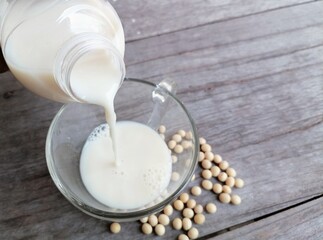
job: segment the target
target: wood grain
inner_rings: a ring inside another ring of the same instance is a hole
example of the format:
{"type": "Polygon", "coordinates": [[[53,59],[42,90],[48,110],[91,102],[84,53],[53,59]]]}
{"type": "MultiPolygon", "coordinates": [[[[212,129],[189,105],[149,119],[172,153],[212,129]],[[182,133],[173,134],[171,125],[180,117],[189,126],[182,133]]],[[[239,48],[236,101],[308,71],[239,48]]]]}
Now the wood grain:
{"type": "MultiPolygon", "coordinates": [[[[213,193],[205,192],[197,200],[204,204],[211,201],[217,203],[218,209],[216,215],[207,215],[207,222],[199,228],[202,237],[246,222],[250,224],[223,235],[223,239],[233,239],[242,236],[246,239],[256,239],[273,227],[272,238],[283,233],[287,240],[295,237],[320,236],[316,232],[322,228],[309,227],[313,222],[322,222],[322,198],[267,218],[269,214],[306,201],[323,193],[323,140],[323,37],[323,1],[269,1],[264,2],[246,1],[224,1],[196,1],[192,2],[176,1],[159,2],[155,1],[119,1],[113,2],[124,21],[128,40],[126,57],[128,76],[147,79],[156,82],[169,77],[178,83],[178,95],[190,111],[196,122],[200,135],[206,138],[217,152],[229,161],[246,183],[246,187],[235,191],[244,199],[239,207],[219,203],[213,193]],[[288,230],[293,224],[301,227],[296,232],[288,230]],[[133,24],[143,27],[139,36],[133,24]],[[262,217],[266,218],[254,223],[250,222],[262,217]],[[135,12],[136,23],[131,21],[135,12]]],[[[112,235],[107,232],[106,222],[91,218],[80,212],[68,203],[55,187],[48,173],[44,153],[45,139],[50,122],[61,105],[40,98],[27,91],[8,73],[0,74],[0,239],[150,239],[156,236],[143,236],[139,230],[140,224],[136,222],[122,224],[122,234],[112,235]]],[[[175,239],[179,232],[168,227],[164,239],[175,239]]],[[[199,177],[190,186],[199,184],[199,177]]]]}

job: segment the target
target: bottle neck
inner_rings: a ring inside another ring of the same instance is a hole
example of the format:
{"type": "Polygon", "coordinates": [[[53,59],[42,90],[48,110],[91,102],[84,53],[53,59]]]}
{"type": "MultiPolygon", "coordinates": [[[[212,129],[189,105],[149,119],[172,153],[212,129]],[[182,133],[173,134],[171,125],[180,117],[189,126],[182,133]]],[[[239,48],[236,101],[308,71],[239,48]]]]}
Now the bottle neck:
{"type": "Polygon", "coordinates": [[[74,91],[71,82],[71,74],[76,63],[81,60],[86,55],[96,51],[104,51],[109,54],[121,74],[120,85],[121,85],[125,76],[125,66],[123,58],[120,52],[110,40],[98,34],[92,33],[83,33],[85,34],[80,34],[74,37],[65,43],[61,48],[56,57],[54,68],[54,77],[57,84],[73,101],[80,102],[84,102],[84,100],[80,99],[74,91]]]}

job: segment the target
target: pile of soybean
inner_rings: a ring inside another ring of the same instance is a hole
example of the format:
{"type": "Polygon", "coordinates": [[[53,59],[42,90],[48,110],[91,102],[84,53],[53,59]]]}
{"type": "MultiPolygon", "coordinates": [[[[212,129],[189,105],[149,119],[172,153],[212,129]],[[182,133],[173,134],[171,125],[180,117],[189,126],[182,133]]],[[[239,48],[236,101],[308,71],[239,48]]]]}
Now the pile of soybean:
{"type": "MultiPolygon", "coordinates": [[[[245,182],[240,178],[238,178],[236,170],[230,166],[229,162],[225,160],[218,154],[214,154],[211,147],[204,138],[199,138],[199,143],[200,147],[199,158],[200,174],[202,179],[199,184],[192,187],[178,197],[172,204],[165,207],[161,213],[148,216],[140,219],[142,233],[148,235],[153,233],[159,236],[163,236],[166,231],[166,226],[170,225],[174,229],[180,231],[177,239],[182,240],[195,239],[199,237],[199,232],[196,226],[203,225],[206,219],[206,214],[216,214],[217,208],[214,202],[209,202],[204,206],[191,197],[201,195],[203,190],[205,191],[212,192],[217,195],[218,200],[222,203],[237,205],[241,204],[241,196],[232,193],[234,188],[242,188],[245,182]],[[181,217],[172,217],[174,211],[180,211],[181,217]],[[217,179],[216,183],[211,182],[212,178],[217,179]]],[[[166,144],[173,153],[172,160],[175,165],[179,154],[193,146],[192,141],[192,133],[181,130],[177,131],[166,144]]],[[[115,234],[121,232],[121,225],[115,222],[109,225],[110,231],[115,234]]],[[[161,137],[165,140],[166,127],[162,124],[158,130],[161,137]]],[[[173,172],[171,181],[177,181],[180,177],[177,172],[173,172]]],[[[195,183],[195,174],[192,179],[195,183]]]]}

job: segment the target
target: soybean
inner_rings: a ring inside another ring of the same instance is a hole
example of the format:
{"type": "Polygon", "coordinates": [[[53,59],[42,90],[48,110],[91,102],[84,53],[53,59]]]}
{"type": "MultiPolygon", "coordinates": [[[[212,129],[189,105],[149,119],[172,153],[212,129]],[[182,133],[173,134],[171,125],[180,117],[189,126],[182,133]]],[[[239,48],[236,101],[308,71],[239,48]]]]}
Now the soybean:
{"type": "Polygon", "coordinates": [[[118,223],[115,222],[111,224],[110,227],[110,231],[115,234],[119,233],[121,230],[121,225],[118,223]]]}
{"type": "Polygon", "coordinates": [[[188,199],[189,201],[189,197],[188,193],[182,193],[179,198],[179,201],[180,199],[183,203],[187,203],[188,199]]]}
{"type": "Polygon", "coordinates": [[[236,178],[235,181],[235,187],[238,188],[242,188],[244,185],[244,181],[240,178],[236,178]]]}
{"type": "Polygon", "coordinates": [[[160,214],[158,217],[158,222],[161,224],[165,226],[169,224],[170,220],[168,216],[165,214],[160,214]]]}
{"type": "Polygon", "coordinates": [[[155,233],[159,236],[163,236],[165,233],[165,229],[164,225],[160,224],[157,224],[155,228],[155,233]]]}
{"type": "Polygon", "coordinates": [[[207,209],[205,210],[209,213],[215,213],[217,209],[216,205],[212,203],[208,203],[205,208],[207,209]]]}
{"type": "Polygon", "coordinates": [[[189,218],[190,219],[194,217],[194,211],[193,210],[189,208],[185,208],[182,213],[185,218],[189,218]]]}
{"type": "Polygon", "coordinates": [[[197,196],[199,196],[200,195],[202,191],[200,187],[199,186],[196,186],[192,187],[191,191],[192,195],[197,196]]]}
{"type": "Polygon", "coordinates": [[[152,226],[148,223],[144,223],[141,228],[142,232],[147,235],[151,234],[153,230],[152,226]]]}
{"type": "Polygon", "coordinates": [[[204,189],[207,190],[211,190],[213,186],[212,182],[209,180],[203,180],[201,184],[204,189]]]}
{"type": "Polygon", "coordinates": [[[192,228],[192,221],[188,218],[183,218],[182,222],[183,226],[182,226],[185,231],[186,229],[186,231],[192,228]]]}
{"type": "Polygon", "coordinates": [[[179,211],[183,210],[184,206],[183,202],[180,200],[176,200],[173,204],[174,208],[179,211]]]}
{"type": "Polygon", "coordinates": [[[199,234],[198,230],[197,229],[193,227],[193,228],[190,229],[187,234],[189,235],[187,236],[191,239],[195,239],[198,238],[199,234]]]}
{"type": "Polygon", "coordinates": [[[200,225],[204,223],[205,221],[205,216],[203,214],[199,213],[200,214],[196,214],[194,217],[194,221],[195,223],[200,225]]]}
{"type": "Polygon", "coordinates": [[[211,179],[212,177],[212,172],[210,170],[206,169],[204,170],[203,170],[201,174],[204,179],[211,179]]]}
{"type": "Polygon", "coordinates": [[[177,230],[180,230],[182,227],[183,226],[182,221],[180,218],[175,218],[172,223],[173,228],[177,230]]]}
{"type": "Polygon", "coordinates": [[[229,203],[231,200],[231,198],[229,194],[227,193],[221,193],[219,196],[219,200],[223,203],[229,203]]]}
{"type": "Polygon", "coordinates": [[[239,205],[241,202],[241,198],[237,195],[232,195],[231,198],[231,203],[234,205],[239,205]]]}

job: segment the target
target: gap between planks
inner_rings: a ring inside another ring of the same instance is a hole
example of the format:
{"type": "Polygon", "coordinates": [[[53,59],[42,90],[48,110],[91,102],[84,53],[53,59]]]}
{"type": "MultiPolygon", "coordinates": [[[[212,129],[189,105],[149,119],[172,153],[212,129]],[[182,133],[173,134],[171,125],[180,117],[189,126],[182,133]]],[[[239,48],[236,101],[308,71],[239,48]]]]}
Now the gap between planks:
{"type": "Polygon", "coordinates": [[[311,198],[298,203],[281,209],[265,215],[255,218],[246,222],[240,223],[218,231],[204,236],[198,239],[200,240],[204,240],[215,237],[220,235],[237,229],[254,223],[264,219],[281,213],[288,210],[299,207],[300,206],[323,197],[323,193],[320,194],[311,198]]]}

